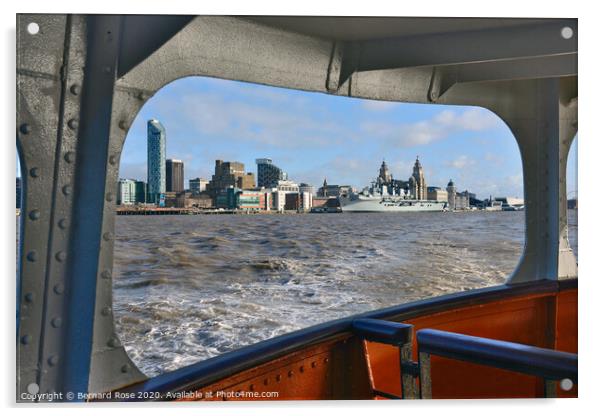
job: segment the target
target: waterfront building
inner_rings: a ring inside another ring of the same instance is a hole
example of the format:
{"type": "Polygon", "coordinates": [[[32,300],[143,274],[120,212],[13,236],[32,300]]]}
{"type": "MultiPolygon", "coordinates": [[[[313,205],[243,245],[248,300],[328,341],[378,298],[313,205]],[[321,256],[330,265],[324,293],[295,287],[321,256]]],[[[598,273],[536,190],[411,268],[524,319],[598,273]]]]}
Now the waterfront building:
{"type": "Polygon", "coordinates": [[[131,179],[119,179],[118,183],[117,202],[118,205],[131,205],[136,203],[136,188],[135,181],[131,179]]]}
{"type": "Polygon", "coordinates": [[[207,190],[211,197],[215,199],[220,192],[231,187],[242,189],[251,189],[255,187],[254,174],[250,172],[246,173],[245,172],[244,164],[240,162],[225,162],[221,160],[215,160],[215,172],[207,186],[207,190]]]}
{"type": "Polygon", "coordinates": [[[414,167],[412,175],[409,179],[409,193],[413,199],[424,200],[428,199],[427,191],[427,187],[423,169],[419,160],[417,156],[414,167]]]}
{"type": "Polygon", "coordinates": [[[247,211],[264,211],[268,209],[269,205],[268,199],[269,197],[269,192],[266,192],[265,189],[255,190],[245,190],[238,188],[232,187],[224,190],[220,191],[216,197],[216,208],[233,209],[247,211]]]}
{"type": "Polygon", "coordinates": [[[446,188],[448,196],[448,209],[451,211],[455,210],[455,205],[456,197],[455,199],[456,193],[456,188],[454,183],[451,178],[446,188]]]}
{"type": "Polygon", "coordinates": [[[156,119],[148,120],[147,127],[147,172],[148,194],[148,202],[156,203],[161,201],[161,195],[166,192],[166,171],[165,167],[166,151],[166,132],[164,126],[156,119]]]}
{"type": "Polygon", "coordinates": [[[448,191],[444,190],[439,187],[428,187],[427,190],[427,199],[435,201],[444,202],[448,201],[448,191]]]}
{"type": "Polygon", "coordinates": [[[179,192],[184,191],[184,164],[181,160],[173,159],[166,159],[166,192],[179,192]]]}
{"type": "Polygon", "coordinates": [[[280,168],[272,163],[272,159],[266,158],[256,158],[257,170],[257,187],[273,188],[277,186],[279,181],[288,180],[288,174],[280,168]]]}
{"type": "Polygon", "coordinates": [[[326,179],[324,179],[323,186],[319,188],[317,192],[317,196],[325,198],[334,197],[339,197],[350,193],[356,191],[349,185],[328,185],[326,179]]]}
{"type": "Polygon", "coordinates": [[[148,192],[147,186],[146,182],[137,180],[134,185],[135,185],[135,203],[146,203],[148,198],[147,196],[148,192]]]}
{"type": "Polygon", "coordinates": [[[205,179],[200,178],[196,177],[198,178],[190,179],[189,182],[189,188],[193,195],[197,195],[205,191],[206,191],[207,185],[210,182],[205,179]]]}

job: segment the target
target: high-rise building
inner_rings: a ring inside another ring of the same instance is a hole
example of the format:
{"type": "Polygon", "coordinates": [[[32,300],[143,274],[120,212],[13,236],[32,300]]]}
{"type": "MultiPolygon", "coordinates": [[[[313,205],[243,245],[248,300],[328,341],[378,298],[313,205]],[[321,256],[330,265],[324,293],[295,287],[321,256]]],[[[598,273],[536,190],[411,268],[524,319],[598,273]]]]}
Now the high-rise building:
{"type": "Polygon", "coordinates": [[[267,158],[260,158],[256,159],[257,169],[257,187],[273,188],[277,187],[279,181],[288,179],[287,173],[277,166],[273,164],[271,159],[267,158]]]}
{"type": "Polygon", "coordinates": [[[193,195],[197,195],[205,191],[209,182],[206,179],[198,178],[199,177],[192,179],[189,180],[189,188],[190,190],[193,195]]]}
{"type": "Polygon", "coordinates": [[[118,205],[130,205],[136,203],[136,181],[129,179],[119,179],[118,185],[117,202],[118,205]]]}
{"type": "Polygon", "coordinates": [[[207,186],[207,190],[214,200],[219,193],[219,192],[228,188],[233,187],[243,189],[250,189],[255,187],[254,173],[245,173],[244,164],[239,162],[225,162],[221,160],[216,160],[215,165],[215,172],[211,180],[207,186]]]}
{"type": "Polygon", "coordinates": [[[166,132],[164,126],[156,119],[148,120],[147,127],[147,172],[148,194],[148,202],[156,203],[160,201],[160,196],[166,192],[166,171],[165,167],[166,149],[166,132]]]}
{"type": "Polygon", "coordinates": [[[166,159],[166,192],[180,192],[184,190],[184,164],[181,160],[173,159],[166,159]]]}

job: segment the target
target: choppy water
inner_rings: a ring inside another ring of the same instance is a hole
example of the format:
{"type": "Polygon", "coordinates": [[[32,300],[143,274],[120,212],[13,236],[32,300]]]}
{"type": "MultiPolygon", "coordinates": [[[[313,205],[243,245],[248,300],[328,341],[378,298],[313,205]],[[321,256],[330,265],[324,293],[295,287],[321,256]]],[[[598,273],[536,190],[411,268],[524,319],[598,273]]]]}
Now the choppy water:
{"type": "MultiPolygon", "coordinates": [[[[118,333],[132,359],[148,375],[155,375],[294,330],[348,315],[429,297],[502,283],[515,267],[522,251],[524,216],[522,212],[350,214],[295,215],[123,216],[117,218],[115,255],[114,308],[118,333]]],[[[572,245],[576,252],[576,224],[572,210],[571,231],[572,245]]]]}

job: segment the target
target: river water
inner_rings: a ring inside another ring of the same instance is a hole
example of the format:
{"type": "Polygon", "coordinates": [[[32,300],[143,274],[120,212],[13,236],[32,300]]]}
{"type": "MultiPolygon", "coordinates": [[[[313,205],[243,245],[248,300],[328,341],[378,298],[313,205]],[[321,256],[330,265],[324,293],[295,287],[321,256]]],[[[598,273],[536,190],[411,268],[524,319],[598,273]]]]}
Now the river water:
{"type": "MultiPolygon", "coordinates": [[[[114,275],[114,310],[118,335],[133,360],[149,377],[300,328],[353,314],[444,294],[501,284],[517,265],[522,251],[524,235],[524,214],[520,212],[468,212],[453,213],[257,215],[139,216],[117,216],[114,275]]],[[[575,211],[569,211],[571,246],[577,251],[575,211]]]]}

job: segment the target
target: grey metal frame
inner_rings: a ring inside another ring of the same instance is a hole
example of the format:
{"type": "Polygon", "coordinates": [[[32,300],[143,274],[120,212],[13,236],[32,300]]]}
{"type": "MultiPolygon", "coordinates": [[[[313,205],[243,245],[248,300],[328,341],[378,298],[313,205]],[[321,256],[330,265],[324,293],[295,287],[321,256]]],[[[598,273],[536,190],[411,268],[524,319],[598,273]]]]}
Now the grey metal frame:
{"type": "Polygon", "coordinates": [[[499,116],[514,133],[522,156],[526,209],[526,243],[523,255],[508,283],[577,276],[576,260],[568,244],[566,209],[566,158],[577,129],[577,19],[440,19],[394,18],[378,21],[374,18],[251,18],[208,16],[135,16],[17,15],[17,140],[24,182],[21,232],[17,348],[17,398],[29,389],[42,391],[100,392],[119,388],[144,379],[119,342],[112,318],[112,276],[115,192],[120,156],[127,131],[142,106],[160,87],[185,76],[208,76],[346,96],[405,102],[472,105],[487,108],[499,116]],[[31,36],[26,27],[31,22],[39,23],[40,33],[31,36]],[[570,27],[574,34],[569,40],[561,36],[562,28],[570,27]],[[370,29],[362,32],[360,22],[370,29]]]}

